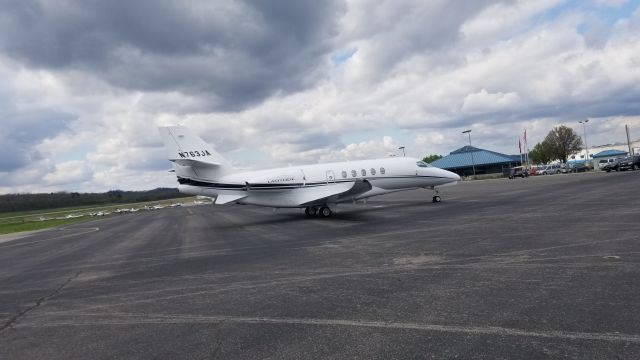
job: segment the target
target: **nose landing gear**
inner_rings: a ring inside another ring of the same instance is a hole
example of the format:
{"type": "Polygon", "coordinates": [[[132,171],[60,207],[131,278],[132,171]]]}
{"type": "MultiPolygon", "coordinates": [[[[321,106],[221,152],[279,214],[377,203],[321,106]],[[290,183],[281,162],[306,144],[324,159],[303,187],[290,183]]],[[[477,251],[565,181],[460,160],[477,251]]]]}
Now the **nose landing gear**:
{"type": "Polygon", "coordinates": [[[439,195],[439,191],[435,188],[433,188],[434,192],[434,197],[433,195],[432,202],[435,203],[440,203],[442,200],[440,196],[439,195]]]}

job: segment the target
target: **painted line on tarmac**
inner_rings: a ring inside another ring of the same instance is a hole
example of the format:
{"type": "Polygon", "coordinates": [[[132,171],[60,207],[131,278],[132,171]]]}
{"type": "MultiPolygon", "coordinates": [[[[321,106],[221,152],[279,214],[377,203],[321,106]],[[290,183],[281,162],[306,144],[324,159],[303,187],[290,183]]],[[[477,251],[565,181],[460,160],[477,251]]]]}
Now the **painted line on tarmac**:
{"type": "Polygon", "coordinates": [[[29,231],[20,232],[16,233],[12,233],[0,235],[0,243],[3,243],[31,236],[52,229],[50,228],[46,228],[48,229],[44,229],[29,231]]]}
{"type": "Polygon", "coordinates": [[[98,231],[101,229],[98,227],[93,227],[91,228],[75,228],[71,229],[63,228],[57,229],[57,231],[76,230],[85,230],[85,231],[77,233],[68,234],[56,237],[43,239],[39,240],[29,241],[18,241],[18,242],[6,245],[0,245],[0,249],[2,249],[19,246],[34,244],[49,241],[57,240],[74,236],[82,235],[98,231]]]}
{"type": "Polygon", "coordinates": [[[617,333],[606,333],[576,332],[556,330],[549,331],[499,327],[495,326],[469,326],[411,323],[407,322],[354,320],[340,319],[294,318],[227,316],[178,315],[114,313],[107,314],[101,313],[89,313],[81,314],[73,313],[74,317],[88,317],[88,322],[68,321],[56,321],[47,316],[46,323],[18,324],[14,327],[50,327],[73,326],[122,325],[157,324],[177,324],[218,323],[225,322],[251,324],[315,325],[320,326],[335,326],[373,328],[408,330],[464,334],[469,335],[491,335],[525,337],[550,338],[572,340],[589,340],[632,343],[640,344],[640,335],[617,333]]]}

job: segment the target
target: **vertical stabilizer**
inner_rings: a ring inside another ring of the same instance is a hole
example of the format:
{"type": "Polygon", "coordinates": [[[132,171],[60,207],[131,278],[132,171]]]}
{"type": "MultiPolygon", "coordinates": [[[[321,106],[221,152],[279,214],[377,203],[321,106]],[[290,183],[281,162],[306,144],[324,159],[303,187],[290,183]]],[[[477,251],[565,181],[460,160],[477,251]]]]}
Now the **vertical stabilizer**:
{"type": "Polygon", "coordinates": [[[183,126],[170,126],[159,128],[160,135],[167,151],[169,160],[173,163],[173,168],[179,178],[183,178],[213,181],[233,171],[231,165],[207,143],[188,128],[183,126]]]}

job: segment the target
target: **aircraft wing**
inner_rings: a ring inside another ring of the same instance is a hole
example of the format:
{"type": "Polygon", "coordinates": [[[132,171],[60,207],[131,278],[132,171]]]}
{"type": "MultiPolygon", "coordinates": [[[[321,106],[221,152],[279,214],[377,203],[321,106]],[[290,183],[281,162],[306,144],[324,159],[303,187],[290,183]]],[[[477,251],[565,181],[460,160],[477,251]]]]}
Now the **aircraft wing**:
{"type": "Polygon", "coordinates": [[[221,194],[216,197],[215,204],[225,204],[245,198],[248,195],[233,195],[221,194]]]}
{"type": "Polygon", "coordinates": [[[357,180],[353,182],[347,182],[332,184],[311,188],[305,188],[305,192],[301,194],[299,198],[300,202],[299,206],[305,206],[320,205],[328,203],[335,203],[349,200],[372,189],[372,185],[366,180],[357,180]]]}

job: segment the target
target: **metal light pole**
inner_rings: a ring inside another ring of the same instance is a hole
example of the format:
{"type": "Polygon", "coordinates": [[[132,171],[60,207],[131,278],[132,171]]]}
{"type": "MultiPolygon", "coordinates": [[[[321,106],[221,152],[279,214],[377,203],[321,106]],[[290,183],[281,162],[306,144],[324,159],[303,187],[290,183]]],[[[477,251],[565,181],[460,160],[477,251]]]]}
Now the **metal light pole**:
{"type": "MultiPolygon", "coordinates": [[[[473,173],[473,177],[475,181],[476,178],[475,164],[473,152],[471,148],[470,150],[472,163],[473,173]]],[[[467,131],[463,131],[462,134],[468,134],[469,139],[469,143],[470,149],[471,147],[471,136],[470,134],[472,130],[465,130],[467,131]]]]}
{"type": "Polygon", "coordinates": [[[627,143],[629,152],[629,156],[633,156],[634,155],[632,151],[630,139],[629,130],[629,126],[627,125],[625,125],[626,134],[627,138],[627,143]]]}
{"type": "Polygon", "coordinates": [[[403,157],[407,156],[405,154],[405,146],[402,146],[397,149],[401,149],[403,152],[403,157]]]}
{"type": "Polygon", "coordinates": [[[587,165],[587,162],[590,162],[588,150],[587,138],[586,133],[586,123],[590,120],[588,119],[587,119],[583,121],[579,121],[579,123],[583,125],[583,132],[585,143],[585,151],[586,155],[585,165],[587,165]]]}

